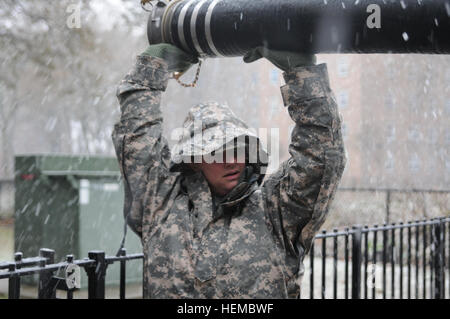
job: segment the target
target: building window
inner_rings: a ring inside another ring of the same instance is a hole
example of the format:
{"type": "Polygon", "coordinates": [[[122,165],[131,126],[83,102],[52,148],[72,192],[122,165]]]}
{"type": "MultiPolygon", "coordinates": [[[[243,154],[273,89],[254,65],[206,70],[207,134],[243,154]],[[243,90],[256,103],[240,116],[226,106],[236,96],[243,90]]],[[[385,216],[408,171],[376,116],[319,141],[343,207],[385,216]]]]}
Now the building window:
{"type": "Polygon", "coordinates": [[[386,156],[385,165],[385,169],[391,171],[394,169],[395,161],[393,154],[388,150],[386,156]]]}
{"type": "Polygon", "coordinates": [[[337,95],[337,102],[339,107],[342,108],[346,108],[349,102],[349,95],[347,91],[339,91],[337,95]]]}
{"type": "Polygon", "coordinates": [[[428,141],[432,144],[434,144],[438,142],[439,136],[439,130],[435,127],[431,127],[433,128],[429,128],[428,135],[428,141]]]}
{"type": "Polygon", "coordinates": [[[270,100],[271,116],[272,117],[277,116],[282,110],[281,106],[280,105],[278,97],[272,96],[270,100]]]}
{"type": "Polygon", "coordinates": [[[345,139],[347,138],[348,134],[348,128],[346,123],[342,123],[341,126],[342,137],[345,139]]]}
{"type": "Polygon", "coordinates": [[[258,85],[259,81],[258,79],[258,75],[256,73],[252,73],[251,78],[251,83],[255,85],[258,85]]]}
{"type": "Polygon", "coordinates": [[[418,142],[420,140],[421,136],[419,129],[417,127],[413,127],[408,130],[408,139],[409,141],[413,141],[418,142]]]}
{"type": "Polygon", "coordinates": [[[276,69],[272,69],[270,73],[270,82],[275,85],[280,85],[280,74],[278,70],[276,69]]]}
{"type": "Polygon", "coordinates": [[[416,172],[419,171],[421,164],[421,162],[419,156],[418,157],[417,153],[415,153],[411,155],[408,161],[409,170],[412,172],[416,172]]]}
{"type": "Polygon", "coordinates": [[[338,76],[342,78],[347,76],[349,72],[349,62],[348,57],[340,57],[337,61],[337,70],[338,76]]]}
{"type": "Polygon", "coordinates": [[[390,124],[388,124],[386,128],[387,132],[386,137],[388,143],[395,141],[396,137],[396,127],[394,125],[390,124]]]}
{"type": "Polygon", "coordinates": [[[385,97],[385,106],[390,109],[394,108],[396,103],[396,101],[394,95],[391,93],[387,93],[385,97]]]}

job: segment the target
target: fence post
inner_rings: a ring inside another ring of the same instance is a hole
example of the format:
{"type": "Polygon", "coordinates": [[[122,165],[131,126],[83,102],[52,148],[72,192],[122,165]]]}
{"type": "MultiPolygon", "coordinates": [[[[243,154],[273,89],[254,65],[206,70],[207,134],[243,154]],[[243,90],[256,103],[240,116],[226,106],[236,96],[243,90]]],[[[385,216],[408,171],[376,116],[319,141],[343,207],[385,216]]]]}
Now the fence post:
{"type": "MultiPolygon", "coordinates": [[[[121,260],[120,263],[120,299],[125,299],[125,295],[126,277],[126,260],[121,260]]],[[[120,251],[120,256],[126,256],[126,249],[124,248],[123,247],[120,251]]]]}
{"type": "Polygon", "coordinates": [[[434,299],[442,299],[444,291],[443,274],[443,246],[442,233],[443,235],[442,228],[442,220],[438,220],[440,222],[433,225],[433,237],[434,259],[435,272],[434,295],[434,299]]]}
{"type": "MultiPolygon", "coordinates": [[[[40,271],[39,276],[38,299],[56,299],[56,287],[52,287],[51,283],[53,275],[53,271],[40,271]]],[[[53,264],[54,262],[55,251],[50,249],[41,248],[39,252],[39,256],[47,260],[39,261],[39,266],[43,268],[48,264],[53,264]]]]}
{"type": "Polygon", "coordinates": [[[95,266],[87,268],[88,278],[88,299],[105,299],[105,282],[106,270],[107,266],[105,258],[105,252],[101,251],[92,251],[88,253],[88,258],[96,261],[95,266]]]}
{"type": "Polygon", "coordinates": [[[362,259],[361,248],[362,226],[353,226],[352,243],[352,299],[360,299],[361,285],[361,269],[362,259]]]}
{"type": "Polygon", "coordinates": [[[391,190],[388,189],[386,195],[386,223],[389,223],[390,221],[390,214],[391,198],[391,190]]]}
{"type": "MultiPolygon", "coordinates": [[[[13,276],[9,278],[8,287],[8,298],[11,299],[19,299],[20,297],[20,282],[21,280],[19,275],[13,275],[13,276]]],[[[8,270],[11,272],[21,268],[22,256],[24,255],[20,252],[19,252],[14,255],[15,263],[10,264],[8,270]]]]}
{"type": "MultiPolygon", "coordinates": [[[[19,288],[20,289],[20,282],[17,282],[21,279],[18,275],[14,275],[9,278],[8,283],[8,299],[19,299],[20,295],[20,290],[17,289],[19,288]]],[[[15,272],[16,270],[16,264],[12,262],[9,266],[8,270],[11,272],[15,272]]]]}

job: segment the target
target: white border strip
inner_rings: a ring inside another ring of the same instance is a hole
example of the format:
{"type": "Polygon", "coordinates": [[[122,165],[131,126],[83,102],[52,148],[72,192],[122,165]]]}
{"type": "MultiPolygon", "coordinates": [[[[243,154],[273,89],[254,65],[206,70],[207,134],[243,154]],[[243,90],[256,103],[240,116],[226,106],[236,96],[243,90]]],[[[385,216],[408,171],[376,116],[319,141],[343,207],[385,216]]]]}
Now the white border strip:
{"type": "Polygon", "coordinates": [[[189,51],[189,48],[186,42],[186,40],[184,34],[184,22],[187,11],[193,2],[197,0],[191,0],[185,4],[181,10],[180,14],[178,18],[178,33],[180,41],[183,47],[188,51],[189,51]]]}
{"type": "Polygon", "coordinates": [[[198,40],[196,32],[196,25],[198,13],[201,7],[207,0],[201,0],[196,6],[194,9],[191,19],[190,28],[191,35],[193,42],[194,45],[196,49],[199,54],[203,54],[205,53],[200,46],[198,40]]]}
{"type": "Polygon", "coordinates": [[[212,39],[210,26],[211,18],[214,8],[221,0],[213,0],[208,9],[207,13],[205,17],[205,27],[206,37],[209,47],[214,54],[219,57],[224,57],[223,55],[219,53],[214,44],[212,39]]]}

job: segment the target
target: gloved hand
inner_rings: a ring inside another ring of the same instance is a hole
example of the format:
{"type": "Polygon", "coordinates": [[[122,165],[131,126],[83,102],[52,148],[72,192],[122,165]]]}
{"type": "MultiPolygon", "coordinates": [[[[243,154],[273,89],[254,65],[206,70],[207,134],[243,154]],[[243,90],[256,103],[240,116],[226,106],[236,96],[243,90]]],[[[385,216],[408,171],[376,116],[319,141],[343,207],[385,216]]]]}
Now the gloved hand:
{"type": "Polygon", "coordinates": [[[255,61],[263,57],[268,60],[276,66],[284,71],[288,71],[294,68],[303,66],[312,65],[316,64],[316,56],[313,54],[304,54],[293,52],[287,51],[283,51],[271,50],[265,47],[258,47],[253,49],[246,54],[243,59],[245,63],[250,63],[255,61]]]}
{"type": "Polygon", "coordinates": [[[163,59],[168,65],[168,72],[179,72],[183,73],[189,69],[193,64],[199,63],[198,57],[192,55],[187,53],[175,46],[167,43],[162,43],[158,44],[151,45],[141,54],[163,59]]]}

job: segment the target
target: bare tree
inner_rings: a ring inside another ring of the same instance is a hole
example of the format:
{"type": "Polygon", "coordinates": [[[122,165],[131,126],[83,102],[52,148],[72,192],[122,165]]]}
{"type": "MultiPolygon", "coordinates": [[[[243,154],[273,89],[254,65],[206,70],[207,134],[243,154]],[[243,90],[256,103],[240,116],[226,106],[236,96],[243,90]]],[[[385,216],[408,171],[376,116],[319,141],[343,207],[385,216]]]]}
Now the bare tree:
{"type": "MultiPolygon", "coordinates": [[[[91,7],[91,1],[4,0],[0,4],[0,58],[2,69],[0,76],[0,157],[1,161],[0,176],[11,176],[13,171],[13,156],[17,149],[14,145],[19,145],[26,151],[31,148],[44,152],[73,152],[73,143],[79,144],[77,151],[83,153],[112,153],[109,134],[116,108],[114,89],[124,70],[120,63],[125,53],[122,43],[129,35],[130,29],[140,24],[135,17],[143,14],[138,3],[129,0],[123,2],[127,7],[127,14],[123,14],[123,23],[119,27],[111,25],[109,31],[99,31],[96,24],[96,17],[91,7]],[[80,28],[68,27],[69,5],[79,4],[82,24],[80,28]],[[80,129],[78,136],[72,136],[74,122],[80,129]],[[16,139],[24,143],[13,143],[16,139]],[[39,146],[28,146],[33,142],[39,146]],[[17,130],[21,132],[21,136],[16,135],[17,130]]],[[[131,39],[127,44],[132,46],[135,42],[131,39]]]]}

